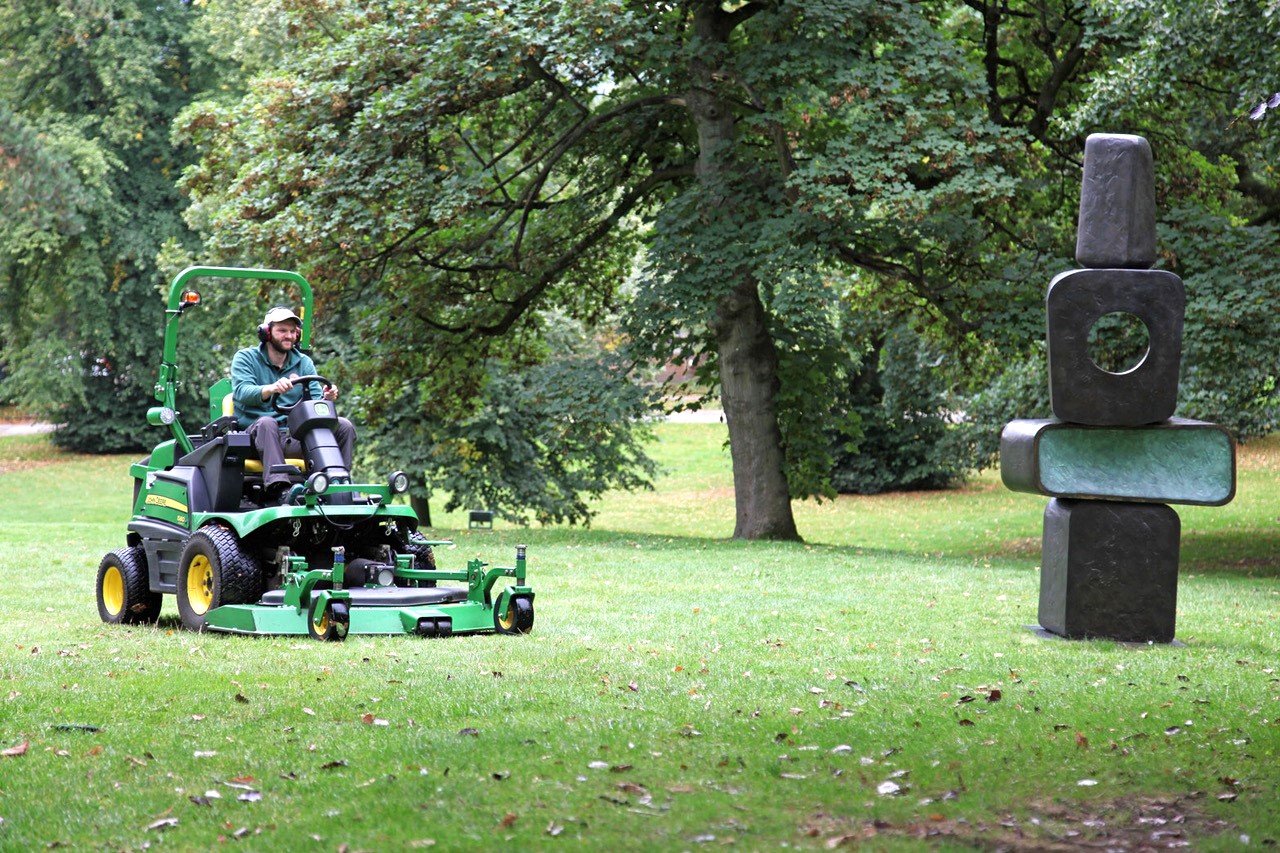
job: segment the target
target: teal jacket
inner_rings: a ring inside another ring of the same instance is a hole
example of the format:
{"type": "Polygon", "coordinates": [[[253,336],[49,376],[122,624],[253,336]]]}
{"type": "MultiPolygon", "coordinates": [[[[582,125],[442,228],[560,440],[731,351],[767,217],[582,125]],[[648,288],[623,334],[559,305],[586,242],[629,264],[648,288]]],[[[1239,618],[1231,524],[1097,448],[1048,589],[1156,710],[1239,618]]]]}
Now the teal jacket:
{"type": "MultiPolygon", "coordinates": [[[[282,423],[285,418],[274,411],[273,402],[278,402],[283,406],[289,406],[301,399],[302,387],[296,386],[277,398],[262,400],[262,388],[290,375],[312,375],[317,373],[313,360],[296,349],[290,351],[283,367],[278,369],[269,360],[266,353],[266,343],[258,346],[239,350],[233,357],[230,374],[233,387],[234,415],[240,427],[246,428],[263,415],[272,416],[282,423]]],[[[320,399],[322,388],[319,382],[311,382],[311,399],[320,399]]]]}

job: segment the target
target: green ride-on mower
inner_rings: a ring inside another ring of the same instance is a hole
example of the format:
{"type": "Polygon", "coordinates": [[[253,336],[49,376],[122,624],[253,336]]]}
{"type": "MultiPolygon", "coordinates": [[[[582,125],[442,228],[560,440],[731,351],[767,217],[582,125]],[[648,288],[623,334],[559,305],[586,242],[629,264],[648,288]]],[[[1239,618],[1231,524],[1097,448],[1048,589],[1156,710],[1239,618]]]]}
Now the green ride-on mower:
{"type": "Polygon", "coordinates": [[[178,274],[170,287],[165,320],[164,355],[154,393],[160,404],[146,412],[150,424],[167,426],[172,436],[129,470],[135,481],[133,510],[124,547],[108,553],[101,562],[96,581],[99,614],[106,623],[155,623],[165,594],[175,595],[182,622],[188,629],[246,634],[307,635],[323,640],[341,640],[349,634],[411,634],[434,637],[473,632],[526,633],[532,629],[534,592],[526,583],[526,548],[517,545],[514,567],[490,568],[480,560],[469,561],[464,571],[438,570],[432,547],[452,543],[422,538],[413,508],[391,500],[408,489],[408,477],[396,471],[383,483],[355,483],[343,462],[333,431],[337,416],[335,402],[311,398],[311,384],[329,385],[322,376],[298,377],[304,397],[286,410],[275,403],[291,434],[303,444],[306,458],[291,460],[281,469],[294,481],[284,502],[269,500],[248,434],[239,429],[229,409],[231,382],[224,377],[210,389],[209,421],[196,434],[185,431],[176,408],[178,327],[184,312],[201,303],[199,293],[186,285],[196,278],[280,281],[297,287],[302,299],[300,348],[310,345],[312,290],[302,275],[283,270],[191,267],[178,274]]]}

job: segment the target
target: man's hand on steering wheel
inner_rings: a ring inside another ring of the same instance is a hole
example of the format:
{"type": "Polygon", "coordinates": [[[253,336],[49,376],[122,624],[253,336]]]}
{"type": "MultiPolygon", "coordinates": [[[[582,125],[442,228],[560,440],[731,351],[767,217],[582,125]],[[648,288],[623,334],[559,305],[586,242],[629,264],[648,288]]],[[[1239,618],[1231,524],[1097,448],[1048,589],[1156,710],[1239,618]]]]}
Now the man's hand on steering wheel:
{"type": "Polygon", "coordinates": [[[296,372],[289,377],[284,377],[269,385],[263,386],[264,399],[285,393],[291,389],[300,378],[304,378],[308,380],[319,379],[323,381],[322,396],[325,400],[335,401],[339,394],[337,386],[320,377],[301,377],[296,372]]]}
{"type": "Polygon", "coordinates": [[[263,387],[264,393],[270,391],[273,398],[272,407],[278,414],[288,414],[296,404],[286,407],[281,406],[278,395],[297,385],[303,385],[302,400],[311,399],[310,383],[314,381],[321,385],[323,398],[330,401],[336,400],[338,393],[336,386],[326,377],[316,374],[301,376],[294,374],[287,378],[282,378],[275,383],[263,387]],[[283,390],[275,390],[278,386],[283,386],[283,390]]]}

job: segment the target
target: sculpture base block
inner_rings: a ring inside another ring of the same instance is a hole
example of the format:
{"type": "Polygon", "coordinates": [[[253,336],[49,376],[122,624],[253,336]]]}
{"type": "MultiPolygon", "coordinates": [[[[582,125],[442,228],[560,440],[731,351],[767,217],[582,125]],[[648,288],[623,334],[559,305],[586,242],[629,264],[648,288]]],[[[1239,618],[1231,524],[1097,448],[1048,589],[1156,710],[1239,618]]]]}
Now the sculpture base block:
{"type": "Polygon", "coordinates": [[[1071,639],[1097,638],[1128,642],[1173,642],[1175,632],[1180,520],[1175,511],[1166,505],[1080,500],[1052,499],[1045,511],[1038,619],[1044,630],[1071,639]]]}

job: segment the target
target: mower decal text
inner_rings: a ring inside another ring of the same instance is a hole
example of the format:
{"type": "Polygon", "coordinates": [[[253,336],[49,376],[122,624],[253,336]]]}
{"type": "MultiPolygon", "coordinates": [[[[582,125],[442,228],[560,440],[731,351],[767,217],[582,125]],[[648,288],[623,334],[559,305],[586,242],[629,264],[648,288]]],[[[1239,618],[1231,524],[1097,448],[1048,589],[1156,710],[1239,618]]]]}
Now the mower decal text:
{"type": "Polygon", "coordinates": [[[184,513],[189,509],[186,504],[164,496],[155,494],[151,494],[146,497],[145,504],[158,506],[184,513]]]}

